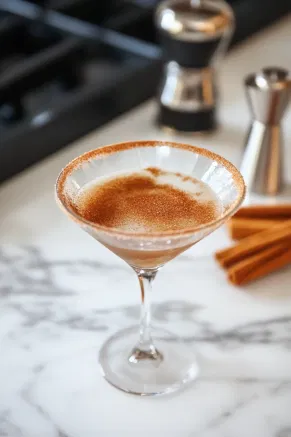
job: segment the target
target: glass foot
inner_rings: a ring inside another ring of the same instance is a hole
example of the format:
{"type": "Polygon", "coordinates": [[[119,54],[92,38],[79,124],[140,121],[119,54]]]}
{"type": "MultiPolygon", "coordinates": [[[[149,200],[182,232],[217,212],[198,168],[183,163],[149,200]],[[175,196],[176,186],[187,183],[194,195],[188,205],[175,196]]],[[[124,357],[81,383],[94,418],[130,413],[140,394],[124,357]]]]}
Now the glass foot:
{"type": "Polygon", "coordinates": [[[140,351],[137,347],[133,349],[133,345],[137,342],[138,334],[138,327],[131,327],[121,331],[109,338],[100,350],[99,361],[104,378],[112,385],[121,390],[130,393],[143,396],[147,396],[169,393],[177,390],[187,383],[197,378],[198,372],[198,366],[196,362],[194,354],[189,345],[179,339],[172,334],[161,329],[153,329],[152,334],[153,341],[155,348],[147,352],[140,351]]]}

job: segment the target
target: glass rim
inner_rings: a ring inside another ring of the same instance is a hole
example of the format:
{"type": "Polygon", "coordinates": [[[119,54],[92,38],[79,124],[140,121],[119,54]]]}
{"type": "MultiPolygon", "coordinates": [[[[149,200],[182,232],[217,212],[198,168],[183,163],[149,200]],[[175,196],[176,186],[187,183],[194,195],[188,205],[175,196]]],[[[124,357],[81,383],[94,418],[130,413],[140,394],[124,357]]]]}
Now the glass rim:
{"type": "Polygon", "coordinates": [[[57,179],[55,186],[55,192],[58,203],[61,208],[72,220],[81,225],[85,225],[94,229],[112,236],[134,239],[142,238],[147,239],[160,239],[191,235],[205,229],[215,227],[222,223],[232,216],[238,209],[244,200],[246,192],[246,188],[244,180],[238,169],[228,160],[217,154],[204,148],[182,143],[176,142],[152,140],[146,141],[131,141],[119,143],[115,143],[99,147],[86,152],[73,159],[62,169],[57,179]],[[236,199],[232,203],[220,217],[207,223],[188,228],[181,230],[174,230],[155,232],[137,232],[123,231],[117,228],[100,225],[85,219],[72,208],[67,200],[65,192],[65,184],[68,177],[85,163],[97,157],[102,158],[115,153],[137,148],[156,147],[162,147],[164,146],[185,150],[201,155],[221,165],[231,173],[236,185],[238,192],[236,199]]]}

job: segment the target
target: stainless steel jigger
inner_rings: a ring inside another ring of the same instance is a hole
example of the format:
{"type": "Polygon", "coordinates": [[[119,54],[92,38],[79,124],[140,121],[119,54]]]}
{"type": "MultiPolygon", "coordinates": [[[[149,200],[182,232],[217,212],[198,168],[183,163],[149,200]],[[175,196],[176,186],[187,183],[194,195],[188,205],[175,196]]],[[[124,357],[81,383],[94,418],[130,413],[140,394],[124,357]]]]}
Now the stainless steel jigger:
{"type": "Polygon", "coordinates": [[[253,121],[247,138],[245,152],[241,167],[241,173],[245,179],[248,190],[258,194],[271,195],[277,194],[283,186],[282,177],[283,148],[280,122],[287,107],[291,96],[291,78],[287,70],[279,68],[265,68],[258,74],[252,74],[247,77],[245,82],[247,97],[253,117],[253,121]]]}

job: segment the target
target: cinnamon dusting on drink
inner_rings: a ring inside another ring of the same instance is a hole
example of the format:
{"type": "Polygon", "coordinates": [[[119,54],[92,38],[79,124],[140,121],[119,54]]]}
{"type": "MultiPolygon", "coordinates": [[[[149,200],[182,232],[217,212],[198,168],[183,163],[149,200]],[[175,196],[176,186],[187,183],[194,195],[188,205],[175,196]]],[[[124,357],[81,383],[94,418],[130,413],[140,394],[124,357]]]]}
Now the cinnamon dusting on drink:
{"type": "Polygon", "coordinates": [[[166,175],[164,174],[168,173],[158,168],[154,167],[149,167],[145,170],[150,173],[155,177],[158,177],[162,175],[166,175]]]}
{"type": "MultiPolygon", "coordinates": [[[[150,148],[155,149],[161,147],[168,147],[172,149],[187,151],[201,155],[208,159],[216,162],[227,170],[231,175],[238,191],[237,202],[239,204],[245,193],[245,185],[241,176],[235,167],[228,161],[222,157],[208,150],[191,145],[165,141],[134,141],[130,142],[120,143],[109,145],[89,151],[71,161],[62,171],[59,176],[57,183],[57,195],[61,203],[68,211],[72,210],[78,212],[70,193],[66,187],[66,182],[68,178],[76,169],[81,168],[83,164],[94,160],[102,159],[115,153],[121,153],[138,148],[150,148]]],[[[236,206],[236,201],[234,204],[224,208],[224,209],[219,216],[225,215],[230,210],[236,206]]]]}
{"type": "Polygon", "coordinates": [[[212,221],[218,218],[221,212],[220,206],[214,194],[206,184],[187,176],[187,184],[193,184],[193,192],[182,189],[184,175],[168,172],[154,167],[150,167],[138,173],[128,173],[98,181],[83,188],[74,203],[74,209],[86,220],[102,226],[135,232],[145,231],[154,232],[177,230],[198,226],[212,221]],[[180,181],[179,185],[167,183],[172,180],[180,181]]]}

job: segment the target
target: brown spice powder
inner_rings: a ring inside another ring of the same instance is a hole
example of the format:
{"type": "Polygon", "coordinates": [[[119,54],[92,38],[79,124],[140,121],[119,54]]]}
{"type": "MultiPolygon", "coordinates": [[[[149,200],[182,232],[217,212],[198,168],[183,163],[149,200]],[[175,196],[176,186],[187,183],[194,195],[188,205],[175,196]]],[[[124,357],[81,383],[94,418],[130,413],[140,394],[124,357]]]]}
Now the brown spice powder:
{"type": "MultiPolygon", "coordinates": [[[[168,184],[159,184],[155,178],[168,173],[156,168],[147,168],[148,175],[141,173],[134,173],[109,179],[102,184],[97,184],[85,190],[78,198],[74,206],[76,212],[88,221],[111,228],[117,228],[135,231],[144,230],[148,232],[155,232],[171,230],[178,230],[207,223],[216,219],[220,213],[217,201],[205,201],[196,199],[189,193],[168,184]]],[[[183,178],[183,175],[177,174],[175,175],[183,178]]]]}

